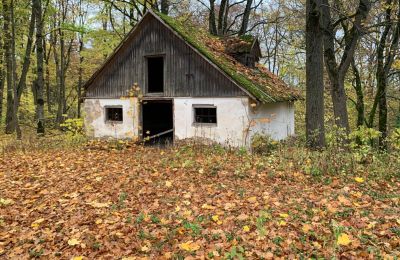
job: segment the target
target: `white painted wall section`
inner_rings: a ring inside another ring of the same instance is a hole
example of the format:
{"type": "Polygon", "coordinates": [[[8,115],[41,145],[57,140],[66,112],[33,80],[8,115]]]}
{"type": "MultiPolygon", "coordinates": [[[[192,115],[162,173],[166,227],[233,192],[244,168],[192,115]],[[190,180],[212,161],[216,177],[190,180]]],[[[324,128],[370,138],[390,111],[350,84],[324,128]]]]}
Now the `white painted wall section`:
{"type": "Polygon", "coordinates": [[[175,137],[176,139],[197,138],[208,139],[225,145],[236,146],[245,146],[246,135],[245,130],[248,125],[249,119],[249,106],[247,97],[227,98],[192,98],[174,98],[174,115],[175,137]],[[217,125],[198,124],[194,124],[194,105],[211,105],[217,107],[217,125]]]}
{"type": "Polygon", "coordinates": [[[273,139],[278,140],[284,139],[289,136],[294,135],[294,106],[292,102],[279,102],[275,103],[262,104],[251,110],[250,117],[252,128],[251,126],[249,136],[250,140],[252,136],[257,133],[266,135],[270,135],[273,139]]]}
{"type": "Polygon", "coordinates": [[[123,98],[121,99],[86,99],[84,104],[85,118],[85,129],[88,136],[98,138],[108,137],[120,139],[124,139],[128,138],[133,139],[138,137],[139,130],[138,123],[139,114],[137,98],[123,98]],[[123,122],[107,122],[105,110],[107,106],[122,106],[123,112],[123,122]]]}

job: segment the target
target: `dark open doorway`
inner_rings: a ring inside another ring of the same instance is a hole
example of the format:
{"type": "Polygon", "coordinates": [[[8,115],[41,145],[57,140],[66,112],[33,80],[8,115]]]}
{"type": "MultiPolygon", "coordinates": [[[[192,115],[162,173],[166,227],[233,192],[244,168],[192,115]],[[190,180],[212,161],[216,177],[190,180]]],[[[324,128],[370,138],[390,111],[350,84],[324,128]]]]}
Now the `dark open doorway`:
{"type": "Polygon", "coordinates": [[[148,57],[147,60],[147,89],[148,93],[163,93],[164,91],[164,58],[162,57],[148,57]]]}
{"type": "Polygon", "coordinates": [[[155,144],[165,144],[173,142],[173,105],[172,100],[144,100],[142,104],[142,122],[143,138],[146,143],[155,144]]]}

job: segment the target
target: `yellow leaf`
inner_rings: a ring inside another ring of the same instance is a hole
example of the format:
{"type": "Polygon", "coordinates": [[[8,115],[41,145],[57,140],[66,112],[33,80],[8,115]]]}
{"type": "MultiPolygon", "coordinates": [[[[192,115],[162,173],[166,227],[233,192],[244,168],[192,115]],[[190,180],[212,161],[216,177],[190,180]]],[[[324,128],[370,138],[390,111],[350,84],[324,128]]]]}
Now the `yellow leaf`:
{"type": "Polygon", "coordinates": [[[72,258],[70,259],[72,260],[83,260],[83,256],[76,256],[72,258]]]}
{"type": "Polygon", "coordinates": [[[355,177],[354,180],[359,183],[363,183],[364,181],[364,179],[360,177],[355,177]]]}
{"type": "Polygon", "coordinates": [[[280,217],[284,218],[288,218],[289,216],[289,215],[285,213],[281,213],[280,215],[279,213],[280,217]]]}
{"type": "Polygon", "coordinates": [[[201,246],[197,244],[192,241],[190,241],[183,243],[179,244],[179,247],[183,250],[191,252],[198,250],[200,247],[201,246]]]}
{"type": "Polygon", "coordinates": [[[177,205],[175,209],[175,212],[181,211],[179,210],[181,209],[180,206],[177,205]]]}
{"type": "Polygon", "coordinates": [[[96,219],[95,223],[98,224],[100,224],[104,221],[101,219],[96,219]]]}
{"type": "Polygon", "coordinates": [[[166,181],[165,184],[166,187],[172,187],[172,182],[170,181],[166,181]]]}
{"type": "Polygon", "coordinates": [[[202,167],[198,172],[201,174],[203,174],[204,173],[204,169],[202,167]]]}
{"type": "Polygon", "coordinates": [[[0,198],[0,206],[4,206],[11,205],[15,202],[11,199],[8,199],[0,198]]]}
{"type": "Polygon", "coordinates": [[[253,196],[254,197],[250,197],[246,200],[251,203],[255,203],[257,201],[257,197],[253,196]]]}
{"type": "Polygon", "coordinates": [[[73,246],[81,244],[80,243],[80,241],[74,238],[69,240],[68,241],[68,245],[73,246]]]}
{"type": "Polygon", "coordinates": [[[286,226],[287,224],[285,221],[281,220],[280,222],[279,220],[279,225],[282,226],[286,226]]]}
{"type": "Polygon", "coordinates": [[[45,219],[43,218],[42,218],[35,220],[31,225],[31,227],[36,228],[38,228],[41,223],[45,221],[45,219]]]}
{"type": "Polygon", "coordinates": [[[302,230],[304,233],[308,233],[312,228],[313,227],[309,224],[304,224],[302,228],[302,230]]]}
{"type": "Polygon", "coordinates": [[[215,207],[207,204],[203,204],[202,207],[202,209],[212,210],[216,208],[215,207]]]}
{"type": "Polygon", "coordinates": [[[99,182],[102,180],[102,177],[96,177],[95,180],[99,182]]]}
{"type": "Polygon", "coordinates": [[[376,221],[373,221],[369,223],[367,227],[367,229],[371,229],[374,228],[377,223],[376,221]]]}
{"type": "Polygon", "coordinates": [[[346,233],[341,233],[338,237],[337,241],[337,245],[341,245],[346,246],[350,244],[351,242],[350,238],[349,237],[346,233]]]}
{"type": "Polygon", "coordinates": [[[213,221],[216,222],[219,220],[219,216],[217,215],[213,215],[212,218],[213,221]]]}
{"type": "Polygon", "coordinates": [[[246,225],[247,226],[243,226],[243,231],[245,232],[249,232],[250,231],[250,227],[246,225]]]}

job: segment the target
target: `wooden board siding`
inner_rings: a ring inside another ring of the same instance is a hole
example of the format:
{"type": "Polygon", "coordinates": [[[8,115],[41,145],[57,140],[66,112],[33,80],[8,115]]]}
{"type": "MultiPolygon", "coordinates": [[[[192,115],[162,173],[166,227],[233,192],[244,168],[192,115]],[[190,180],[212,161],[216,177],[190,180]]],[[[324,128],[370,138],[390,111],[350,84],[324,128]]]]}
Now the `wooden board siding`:
{"type": "Polygon", "coordinates": [[[164,55],[164,93],[156,96],[167,97],[218,97],[247,96],[245,92],[238,87],[221,72],[210,64],[163,24],[151,15],[144,18],[141,22],[138,29],[118,51],[115,55],[100,72],[89,85],[86,91],[86,98],[114,98],[126,95],[127,90],[137,83],[145,97],[154,95],[146,93],[146,57],[154,55],[164,55]]]}

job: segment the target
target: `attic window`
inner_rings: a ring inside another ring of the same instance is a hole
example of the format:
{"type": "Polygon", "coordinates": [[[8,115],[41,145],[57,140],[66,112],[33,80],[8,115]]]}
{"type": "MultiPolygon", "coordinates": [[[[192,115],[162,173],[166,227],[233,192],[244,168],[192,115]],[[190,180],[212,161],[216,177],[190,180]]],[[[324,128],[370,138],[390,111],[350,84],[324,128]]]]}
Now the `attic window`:
{"type": "Polygon", "coordinates": [[[217,124],[217,110],[215,106],[194,106],[194,123],[197,124],[217,124]]]}
{"type": "Polygon", "coordinates": [[[148,93],[162,93],[164,90],[164,58],[162,57],[148,57],[147,60],[147,80],[148,88],[147,86],[148,93]]]}
{"type": "Polygon", "coordinates": [[[122,122],[123,120],[123,111],[122,107],[105,107],[106,122],[122,122]]]}

